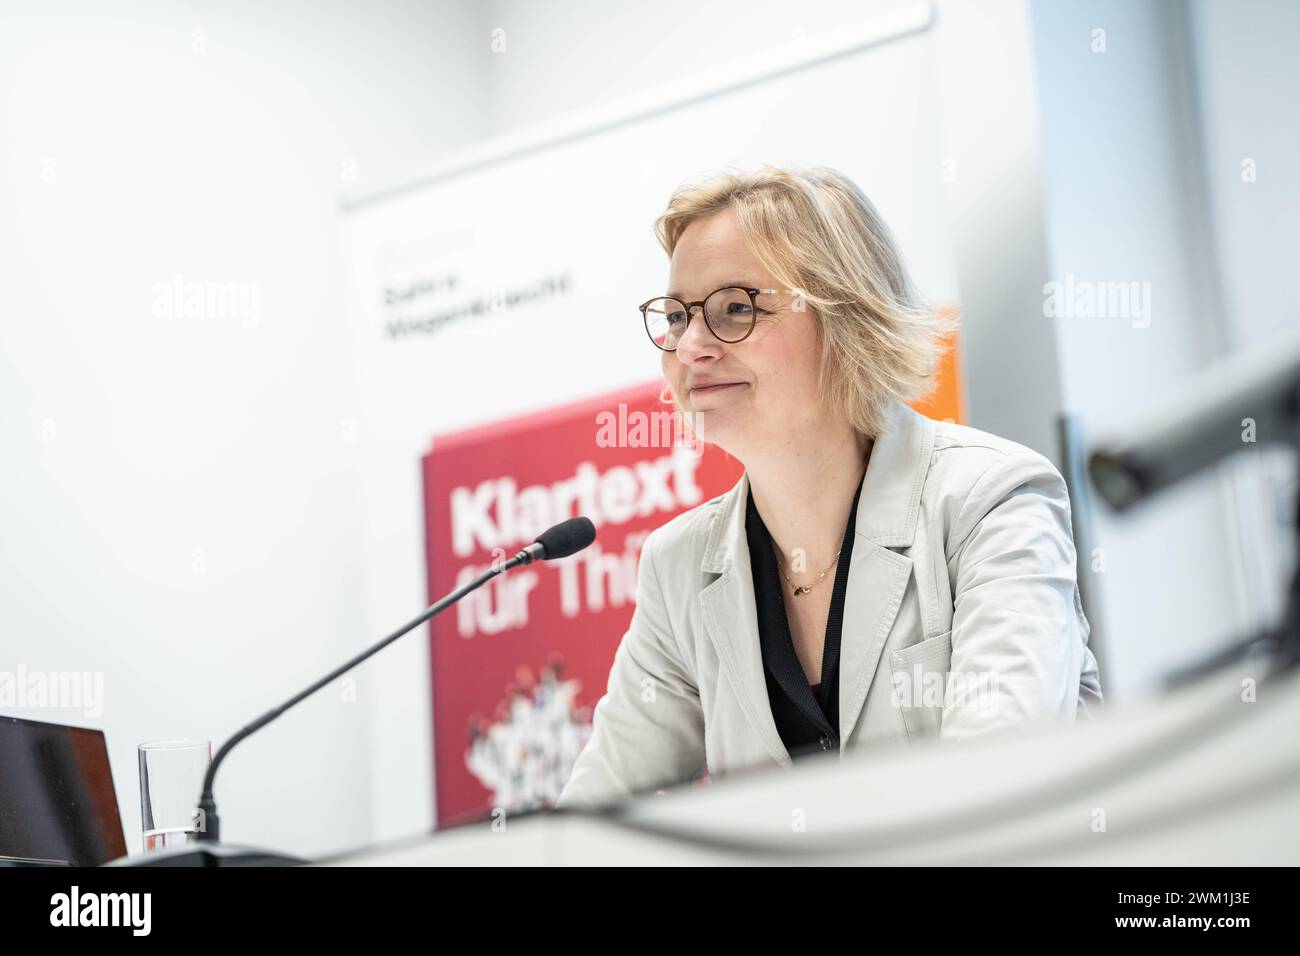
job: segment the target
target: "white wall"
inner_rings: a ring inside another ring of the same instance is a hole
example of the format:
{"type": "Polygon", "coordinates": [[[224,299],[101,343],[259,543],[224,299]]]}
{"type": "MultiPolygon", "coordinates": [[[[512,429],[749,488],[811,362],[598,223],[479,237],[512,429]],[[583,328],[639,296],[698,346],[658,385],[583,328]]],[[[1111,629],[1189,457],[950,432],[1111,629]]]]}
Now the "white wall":
{"type": "MultiPolygon", "coordinates": [[[[493,129],[504,132],[576,110],[628,97],[654,85],[685,83],[729,62],[758,66],[766,55],[797,50],[808,41],[834,41],[846,27],[856,27],[877,16],[911,5],[907,0],[813,0],[796,4],[783,0],[665,0],[655,3],[611,3],[600,0],[489,0],[487,17],[492,29],[502,30],[506,49],[494,58],[493,129]]],[[[798,137],[798,116],[790,116],[774,126],[773,137],[798,137]]]]}
{"type": "MultiPolygon", "coordinates": [[[[105,728],[130,846],[140,845],[135,744],[184,735],[220,740],[378,635],[361,632],[357,445],[347,442],[356,386],[344,320],[348,289],[343,277],[337,198],[343,187],[381,181],[485,132],[481,96],[488,52],[479,8],[473,2],[263,3],[243,0],[198,6],[163,3],[8,3],[0,12],[0,408],[0,670],[102,672],[104,715],[30,708],[7,713],[105,728]],[[254,308],[169,317],[159,313],[154,287],[178,277],[201,283],[242,283],[254,308]]],[[[331,687],[234,752],[217,780],[226,838],[311,854],[367,842],[370,832],[365,699],[349,703],[331,687]]]]}

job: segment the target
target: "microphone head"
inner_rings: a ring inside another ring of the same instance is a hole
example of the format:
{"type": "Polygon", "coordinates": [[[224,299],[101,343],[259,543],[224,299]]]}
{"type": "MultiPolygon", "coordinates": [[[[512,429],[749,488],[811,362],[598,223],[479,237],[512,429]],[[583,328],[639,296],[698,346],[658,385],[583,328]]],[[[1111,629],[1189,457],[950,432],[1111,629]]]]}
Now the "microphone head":
{"type": "Polygon", "coordinates": [[[567,557],[587,547],[594,542],[596,535],[594,524],[588,517],[579,516],[567,520],[552,527],[536,538],[535,542],[543,546],[542,560],[551,560],[567,557]]]}

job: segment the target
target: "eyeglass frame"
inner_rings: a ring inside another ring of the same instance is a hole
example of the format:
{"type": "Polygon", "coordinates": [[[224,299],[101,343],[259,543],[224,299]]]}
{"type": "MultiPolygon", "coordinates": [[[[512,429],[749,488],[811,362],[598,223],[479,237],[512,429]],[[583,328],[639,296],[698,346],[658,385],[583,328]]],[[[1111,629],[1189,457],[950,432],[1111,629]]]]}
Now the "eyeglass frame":
{"type": "Polygon", "coordinates": [[[644,302],[638,307],[643,317],[643,326],[652,343],[660,350],[666,352],[675,352],[678,347],[666,348],[658,344],[650,333],[646,311],[649,304],[661,299],[670,299],[683,305],[687,316],[686,327],[681,334],[685,335],[693,316],[694,307],[699,306],[706,325],[712,335],[724,344],[733,345],[742,342],[752,334],[757,323],[757,303],[754,298],[760,294],[780,294],[780,289],[762,289],[730,285],[717,288],[709,293],[702,299],[689,302],[675,296],[667,295],[654,296],[644,302]],[[704,303],[716,293],[730,289],[736,289],[746,292],[750,299],[751,307],[754,311],[748,331],[741,338],[730,341],[721,338],[709,322],[704,303]]]}

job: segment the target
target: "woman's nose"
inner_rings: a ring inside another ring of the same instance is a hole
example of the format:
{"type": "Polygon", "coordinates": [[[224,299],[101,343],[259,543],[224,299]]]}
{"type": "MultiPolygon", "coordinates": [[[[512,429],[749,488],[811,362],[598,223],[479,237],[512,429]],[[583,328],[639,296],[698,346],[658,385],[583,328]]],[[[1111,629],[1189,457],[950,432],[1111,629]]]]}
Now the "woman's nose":
{"type": "Polygon", "coordinates": [[[679,359],[688,364],[704,358],[716,358],[720,353],[722,343],[713,334],[705,320],[700,306],[695,306],[692,311],[692,317],[676,346],[676,353],[679,359]]]}

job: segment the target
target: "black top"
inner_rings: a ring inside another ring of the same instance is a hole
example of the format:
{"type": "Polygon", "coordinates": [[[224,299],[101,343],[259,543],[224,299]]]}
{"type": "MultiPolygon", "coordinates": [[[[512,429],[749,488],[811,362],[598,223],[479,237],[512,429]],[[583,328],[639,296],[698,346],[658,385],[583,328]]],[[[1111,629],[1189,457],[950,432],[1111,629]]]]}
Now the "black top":
{"type": "Polygon", "coordinates": [[[751,490],[747,503],[746,530],[751,562],[760,644],[772,714],[784,745],[793,759],[814,752],[839,750],[838,704],[839,700],[838,666],[844,605],[856,523],[856,514],[862,486],[860,482],[852,504],[835,575],[824,642],[820,684],[811,687],[795,652],[784,603],[790,588],[782,575],[771,537],[757,510],[751,490]]]}

